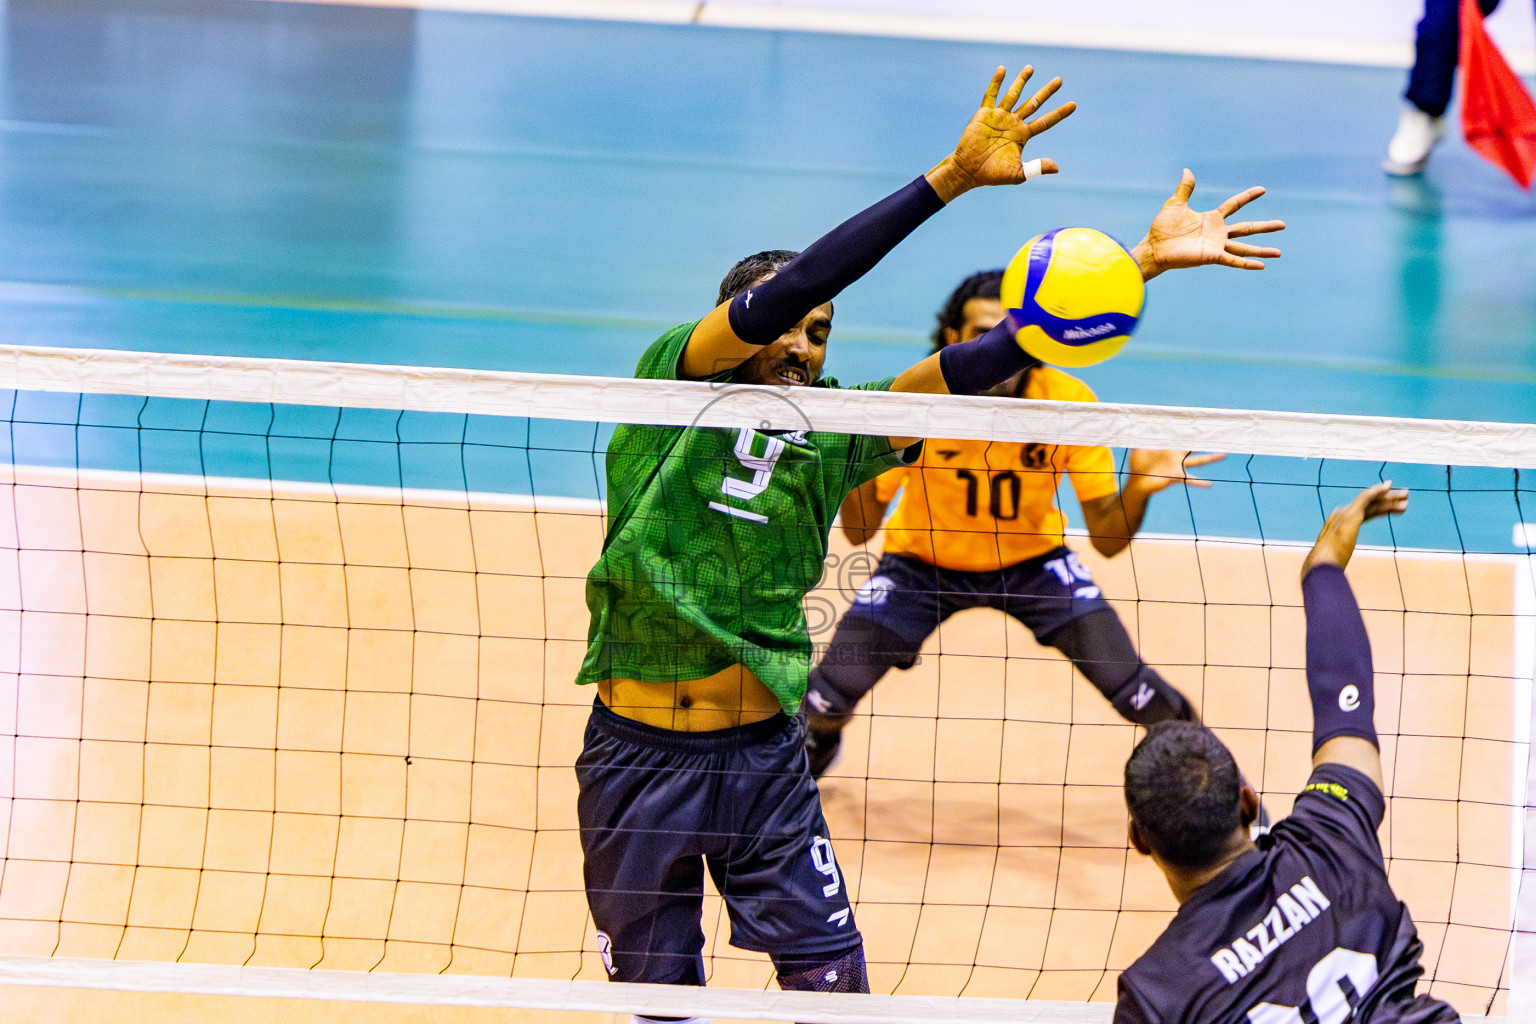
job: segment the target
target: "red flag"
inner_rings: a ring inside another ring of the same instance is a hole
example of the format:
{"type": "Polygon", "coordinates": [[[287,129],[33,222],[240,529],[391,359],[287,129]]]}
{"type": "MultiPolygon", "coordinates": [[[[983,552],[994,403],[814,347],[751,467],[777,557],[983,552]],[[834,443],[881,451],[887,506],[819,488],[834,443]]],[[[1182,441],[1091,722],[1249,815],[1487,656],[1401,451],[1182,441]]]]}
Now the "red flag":
{"type": "Polygon", "coordinates": [[[1529,190],[1536,175],[1536,105],[1487,33],[1477,0],[1462,0],[1460,12],[1460,63],[1464,79],[1462,110],[1463,131],[1469,146],[1511,175],[1524,188],[1529,190]]]}

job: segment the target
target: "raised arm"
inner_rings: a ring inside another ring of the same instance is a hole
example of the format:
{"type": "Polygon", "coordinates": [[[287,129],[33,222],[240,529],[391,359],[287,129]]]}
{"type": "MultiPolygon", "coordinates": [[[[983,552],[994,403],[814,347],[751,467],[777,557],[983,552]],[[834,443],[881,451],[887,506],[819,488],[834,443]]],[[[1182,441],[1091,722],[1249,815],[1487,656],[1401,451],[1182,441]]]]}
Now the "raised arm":
{"type": "Polygon", "coordinates": [[[1176,484],[1209,489],[1210,483],[1190,473],[1190,469],[1221,460],[1224,456],[1218,453],[1194,454],[1186,451],[1134,449],[1128,455],[1128,477],[1119,493],[1080,503],[1091,542],[1097,551],[1106,557],[1112,557],[1126,548],[1140,530],[1151,496],[1176,484]]]}
{"type": "Polygon", "coordinates": [[[1350,503],[1332,511],[1302,567],[1302,585],[1307,627],[1306,672],[1314,719],[1313,767],[1335,762],[1362,772],[1380,788],[1383,784],[1378,740],[1374,726],[1374,675],[1369,641],[1359,609],[1344,572],[1352,554],[1361,525],[1365,520],[1407,510],[1407,491],[1391,489],[1389,481],[1365,489],[1350,503]]]}
{"type": "Polygon", "coordinates": [[[1006,73],[1001,67],[993,75],[982,104],[964,130],[953,152],[920,178],[836,228],[810,246],[776,274],[717,307],[694,328],[679,366],[684,377],[702,379],[736,367],[795,326],[812,310],[831,299],[873,267],[881,258],[948,202],[974,187],[1023,183],[1028,177],[1057,172],[1057,164],[1047,158],[1023,163],[1021,149],[1032,138],[1059,123],[1076,108],[1072,102],[1029,120],[1060,87],[1060,79],[1054,79],[1020,104],[1020,97],[1034,70],[1026,66],[999,100],[1006,73]]]}

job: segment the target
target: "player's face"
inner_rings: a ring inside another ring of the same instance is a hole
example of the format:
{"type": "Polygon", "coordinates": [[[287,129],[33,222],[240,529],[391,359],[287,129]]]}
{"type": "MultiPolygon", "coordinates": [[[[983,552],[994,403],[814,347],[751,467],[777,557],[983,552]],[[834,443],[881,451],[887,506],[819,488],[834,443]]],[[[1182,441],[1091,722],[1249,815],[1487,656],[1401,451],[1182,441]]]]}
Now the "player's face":
{"type": "Polygon", "coordinates": [[[827,342],[832,320],[832,305],[828,303],[815,308],[789,331],[738,366],[734,378],[737,382],[781,386],[807,386],[819,378],[825,361],[827,342]]]}
{"type": "Polygon", "coordinates": [[[945,328],[946,345],[971,341],[981,336],[1001,322],[1005,315],[1005,310],[999,299],[977,297],[967,300],[962,307],[962,321],[959,328],[945,328]]]}

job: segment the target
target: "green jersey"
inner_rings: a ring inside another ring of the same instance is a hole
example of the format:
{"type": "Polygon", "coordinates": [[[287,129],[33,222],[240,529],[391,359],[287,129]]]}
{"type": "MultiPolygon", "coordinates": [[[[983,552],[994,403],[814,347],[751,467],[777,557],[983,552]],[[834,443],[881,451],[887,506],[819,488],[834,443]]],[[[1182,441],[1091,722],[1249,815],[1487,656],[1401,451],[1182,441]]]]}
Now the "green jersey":
{"type": "MultiPolygon", "coordinates": [[[[776,696],[787,713],[797,713],[806,689],[812,651],[802,600],[822,577],[831,525],[841,502],[856,486],[907,460],[886,438],[805,430],[785,431],[620,424],[615,430],[607,451],[608,523],[602,554],[587,577],[586,598],[591,615],[587,655],[576,680],[583,684],[616,677],[663,683],[701,679],[739,663],[753,671],[776,696]]],[[[643,355],[635,371],[638,378],[673,380],[694,323],[664,333],[643,355]]],[[[886,390],[894,379],[861,386],[861,390],[886,390]]],[[[824,377],[816,386],[837,387],[836,381],[824,377]]]]}

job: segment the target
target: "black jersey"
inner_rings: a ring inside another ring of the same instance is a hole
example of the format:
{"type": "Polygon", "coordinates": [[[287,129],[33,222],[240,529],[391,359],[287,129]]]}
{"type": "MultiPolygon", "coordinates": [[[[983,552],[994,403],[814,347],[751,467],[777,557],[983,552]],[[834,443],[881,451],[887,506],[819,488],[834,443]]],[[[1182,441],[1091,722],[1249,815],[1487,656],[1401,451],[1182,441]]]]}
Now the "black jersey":
{"type": "Polygon", "coordinates": [[[1377,833],[1386,808],[1381,792],[1365,775],[1341,764],[1324,764],[1315,770],[1289,816],[1275,826],[1261,849],[1247,852],[1190,897],[1152,947],[1120,976],[1115,1024],[1449,1024],[1461,1020],[1453,1007],[1427,996],[1415,997],[1422,945],[1407,909],[1390,890],[1377,833]]]}

